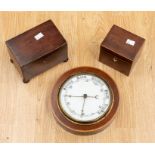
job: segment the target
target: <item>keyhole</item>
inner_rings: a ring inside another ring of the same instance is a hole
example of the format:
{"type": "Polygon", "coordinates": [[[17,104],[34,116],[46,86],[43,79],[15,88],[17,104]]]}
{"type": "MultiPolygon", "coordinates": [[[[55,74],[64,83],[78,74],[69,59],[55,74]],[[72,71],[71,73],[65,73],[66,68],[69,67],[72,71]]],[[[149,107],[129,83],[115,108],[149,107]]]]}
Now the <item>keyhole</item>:
{"type": "Polygon", "coordinates": [[[118,60],[117,56],[116,58],[115,56],[113,59],[114,62],[117,62],[118,60]]]}

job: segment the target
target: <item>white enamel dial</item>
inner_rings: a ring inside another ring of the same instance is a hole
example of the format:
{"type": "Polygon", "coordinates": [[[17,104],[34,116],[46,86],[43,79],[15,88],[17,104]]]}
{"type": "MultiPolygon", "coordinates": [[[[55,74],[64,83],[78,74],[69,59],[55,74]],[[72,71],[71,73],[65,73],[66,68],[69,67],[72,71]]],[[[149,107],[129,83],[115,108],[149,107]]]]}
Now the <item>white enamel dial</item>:
{"type": "Polygon", "coordinates": [[[83,74],[79,74],[72,76],[67,80],[64,83],[61,87],[59,93],[59,103],[60,107],[65,114],[70,118],[75,121],[82,122],[90,122],[95,121],[105,115],[109,108],[110,108],[112,100],[111,92],[106,82],[102,79],[93,74],[81,73],[83,74]]]}

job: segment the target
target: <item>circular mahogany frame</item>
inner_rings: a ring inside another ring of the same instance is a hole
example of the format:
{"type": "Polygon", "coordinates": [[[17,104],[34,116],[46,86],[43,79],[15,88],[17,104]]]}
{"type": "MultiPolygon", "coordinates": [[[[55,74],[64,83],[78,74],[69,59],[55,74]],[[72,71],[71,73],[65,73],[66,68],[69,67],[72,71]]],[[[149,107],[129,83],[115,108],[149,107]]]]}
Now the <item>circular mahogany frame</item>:
{"type": "Polygon", "coordinates": [[[104,72],[98,69],[91,67],[79,67],[70,70],[64,73],[58,80],[54,86],[52,93],[51,100],[53,102],[51,102],[53,114],[58,123],[68,131],[69,131],[76,134],[93,134],[98,132],[102,130],[109,125],[112,120],[114,117],[119,105],[119,93],[116,85],[112,78],[104,72]],[[111,107],[110,108],[108,112],[102,117],[98,120],[94,122],[86,123],[82,123],[76,122],[68,118],[63,112],[60,107],[58,102],[59,102],[58,96],[60,88],[66,80],[70,77],[80,73],[88,73],[93,74],[97,76],[106,81],[111,91],[112,99],[111,107]]]}

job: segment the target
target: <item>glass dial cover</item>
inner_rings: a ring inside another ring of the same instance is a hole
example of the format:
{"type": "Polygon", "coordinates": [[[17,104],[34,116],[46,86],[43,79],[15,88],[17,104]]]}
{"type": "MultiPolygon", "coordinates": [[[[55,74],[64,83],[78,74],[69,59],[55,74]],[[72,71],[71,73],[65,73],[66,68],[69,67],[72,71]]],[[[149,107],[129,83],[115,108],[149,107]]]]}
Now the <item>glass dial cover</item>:
{"type": "Polygon", "coordinates": [[[79,73],[81,74],[74,75],[68,78],[63,84],[60,88],[58,97],[59,99],[59,105],[63,112],[66,116],[74,121],[81,122],[92,122],[97,120],[104,116],[107,112],[111,105],[112,101],[112,97],[110,88],[105,80],[104,80],[93,74],[85,73],[79,73]]]}

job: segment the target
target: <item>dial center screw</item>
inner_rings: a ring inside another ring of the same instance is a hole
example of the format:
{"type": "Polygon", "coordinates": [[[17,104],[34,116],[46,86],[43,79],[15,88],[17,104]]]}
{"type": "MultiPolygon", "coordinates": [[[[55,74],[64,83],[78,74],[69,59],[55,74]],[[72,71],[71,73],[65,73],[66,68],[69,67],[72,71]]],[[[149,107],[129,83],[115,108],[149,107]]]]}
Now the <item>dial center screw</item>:
{"type": "Polygon", "coordinates": [[[84,94],[83,97],[86,98],[87,98],[87,94],[84,94]]]}

